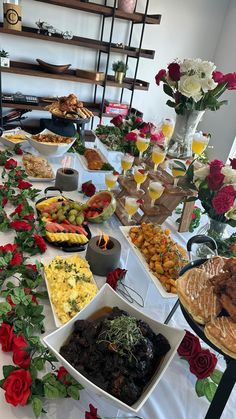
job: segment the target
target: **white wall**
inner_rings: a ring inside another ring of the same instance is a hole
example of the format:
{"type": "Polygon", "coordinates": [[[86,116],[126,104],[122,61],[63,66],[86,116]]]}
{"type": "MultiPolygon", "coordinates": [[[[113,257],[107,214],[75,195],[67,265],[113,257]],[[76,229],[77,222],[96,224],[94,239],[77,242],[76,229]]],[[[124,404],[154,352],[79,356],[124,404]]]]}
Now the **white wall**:
{"type": "MultiPolygon", "coordinates": [[[[220,107],[222,108],[216,112],[212,112],[208,111],[205,115],[203,120],[202,127],[205,131],[209,131],[212,135],[211,144],[214,148],[209,150],[209,158],[220,158],[226,160],[231,149],[236,133],[236,116],[235,112],[236,108],[236,91],[226,91],[222,97],[222,99],[226,99],[229,101],[228,105],[220,107]]],[[[223,29],[215,52],[214,61],[220,71],[227,73],[236,72],[236,57],[234,44],[236,35],[236,28],[235,24],[236,20],[236,0],[230,0],[229,6],[225,18],[223,25],[223,29]]]]}
{"type": "MultiPolygon", "coordinates": [[[[176,58],[193,57],[199,57],[205,59],[213,59],[215,50],[217,46],[229,0],[150,0],[149,13],[162,13],[162,20],[160,25],[146,25],[143,48],[156,50],[155,60],[149,60],[141,59],[138,77],[151,83],[149,92],[135,91],[133,105],[142,110],[146,120],[158,121],[162,118],[174,115],[173,111],[165,105],[166,99],[161,87],[155,85],[154,76],[159,69],[167,66],[168,62],[176,58]]],[[[73,46],[67,46],[45,41],[37,41],[33,39],[21,38],[1,34],[0,47],[9,51],[11,59],[32,62],[37,58],[56,64],[72,63],[72,68],[94,69],[96,53],[88,49],[84,49],[73,46]]],[[[34,22],[39,19],[47,21],[62,30],[72,30],[75,35],[85,36],[98,39],[101,17],[81,12],[29,0],[22,0],[23,6],[23,23],[30,26],[34,26],[34,22]]],[[[5,91],[12,92],[20,90],[24,93],[43,95],[64,95],[74,91],[83,100],[90,100],[93,92],[93,86],[75,83],[7,74],[3,74],[3,86],[5,91]]],[[[115,27],[114,42],[127,42],[127,21],[117,21],[115,27]]],[[[140,31],[140,26],[136,24],[132,46],[138,46],[140,31]]],[[[108,98],[118,98],[119,89],[109,88],[107,94],[108,98]]],[[[145,0],[138,0],[138,10],[144,11],[145,0]]],[[[110,65],[115,59],[123,57],[118,55],[112,55],[110,65]]],[[[127,75],[132,76],[132,61],[127,75]]],[[[129,92],[125,92],[125,99],[129,100],[129,92]]],[[[211,127],[207,130],[211,131],[211,127]]]]}

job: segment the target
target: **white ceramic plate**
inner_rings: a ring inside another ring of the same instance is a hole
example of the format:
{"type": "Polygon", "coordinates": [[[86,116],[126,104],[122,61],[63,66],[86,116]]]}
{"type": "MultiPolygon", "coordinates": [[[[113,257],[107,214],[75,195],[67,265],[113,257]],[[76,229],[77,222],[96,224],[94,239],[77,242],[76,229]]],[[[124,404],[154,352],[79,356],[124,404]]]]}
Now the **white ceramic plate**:
{"type": "Polygon", "coordinates": [[[53,174],[53,178],[46,178],[34,177],[28,176],[27,179],[28,181],[33,182],[54,182],[55,180],[55,174],[53,174]]]}
{"type": "Polygon", "coordinates": [[[8,130],[4,131],[2,136],[0,138],[1,143],[7,147],[11,149],[13,149],[16,145],[20,145],[21,147],[28,144],[27,140],[31,137],[31,134],[28,133],[20,128],[14,128],[16,129],[8,130]],[[5,136],[8,135],[18,135],[16,134],[24,135],[26,138],[17,142],[12,141],[5,136]]]}
{"type": "MultiPolygon", "coordinates": [[[[52,311],[55,324],[57,328],[60,328],[63,324],[60,320],[58,316],[57,315],[54,304],[52,302],[50,293],[50,289],[45,272],[43,269],[43,274],[45,281],[49,298],[50,303],[52,311]]],[[[47,259],[47,258],[43,260],[44,265],[45,264],[49,264],[54,258],[47,259]]],[[[98,285],[96,283],[93,277],[93,281],[96,286],[98,285]]],[[[74,317],[72,320],[76,317],[74,315],[74,317]]]]}
{"type": "Polygon", "coordinates": [[[144,267],[146,271],[154,283],[156,287],[162,296],[162,297],[167,298],[173,298],[173,297],[177,298],[177,294],[171,293],[166,291],[162,284],[158,279],[152,272],[149,267],[149,266],[144,257],[140,251],[133,243],[129,236],[129,231],[131,227],[129,226],[120,226],[120,229],[122,233],[126,239],[144,267]]]}
{"type": "Polygon", "coordinates": [[[130,304],[120,296],[107,284],[105,284],[89,304],[83,309],[71,320],[63,326],[42,339],[43,341],[54,354],[59,361],[74,378],[83,385],[86,389],[91,391],[98,395],[106,398],[109,402],[111,404],[121,409],[131,413],[135,413],[139,411],[150,396],[158,383],[164,374],[167,368],[170,364],[185,334],[185,331],[165,325],[149,317],[130,304]],[[72,333],[75,321],[81,319],[86,319],[103,307],[117,307],[128,312],[132,316],[138,319],[145,320],[156,334],[161,333],[167,338],[170,344],[171,348],[167,353],[140,397],[132,406],[129,406],[108,393],[97,386],[84,376],[77,371],[65,358],[61,356],[59,352],[61,347],[72,333]]]}
{"type": "MultiPolygon", "coordinates": [[[[84,156],[77,153],[77,155],[78,159],[82,166],[84,170],[89,172],[96,173],[109,173],[113,171],[111,170],[92,170],[88,168],[88,166],[86,158],[84,156]]],[[[101,157],[104,163],[108,163],[108,161],[98,148],[96,150],[101,157]]]]}
{"type": "MultiPolygon", "coordinates": [[[[31,137],[31,138],[28,139],[28,141],[32,147],[38,151],[41,154],[45,156],[49,156],[56,157],[63,156],[70,148],[73,144],[76,139],[77,138],[72,139],[71,143],[56,144],[50,143],[45,143],[37,141],[31,137]]],[[[39,134],[51,134],[56,135],[56,134],[47,129],[45,129],[39,134]]]]}

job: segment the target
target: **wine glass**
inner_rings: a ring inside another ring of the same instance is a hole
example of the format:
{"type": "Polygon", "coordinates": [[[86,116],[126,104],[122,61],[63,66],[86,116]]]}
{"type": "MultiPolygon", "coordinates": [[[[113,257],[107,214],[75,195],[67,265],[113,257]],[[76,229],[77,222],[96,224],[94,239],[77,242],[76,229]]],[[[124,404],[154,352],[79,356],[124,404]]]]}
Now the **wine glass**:
{"type": "Polygon", "coordinates": [[[208,145],[210,139],[208,135],[203,135],[200,131],[199,133],[195,133],[192,140],[192,151],[194,154],[201,155],[205,150],[208,145]]]}
{"type": "Polygon", "coordinates": [[[139,152],[139,159],[141,159],[143,154],[143,152],[144,152],[148,149],[150,142],[150,138],[144,138],[139,136],[137,137],[136,146],[139,152]]]}
{"type": "Polygon", "coordinates": [[[161,124],[161,129],[164,135],[168,142],[172,136],[174,129],[174,121],[172,119],[168,118],[165,119],[164,118],[161,124]]]}
{"type": "Polygon", "coordinates": [[[150,182],[148,190],[149,195],[151,199],[151,207],[154,207],[155,201],[156,200],[160,198],[163,193],[165,188],[164,187],[160,182],[150,182]]]}
{"type": "Polygon", "coordinates": [[[159,164],[160,164],[164,161],[166,156],[166,152],[165,149],[162,148],[157,145],[153,147],[152,153],[151,157],[154,164],[154,171],[156,171],[159,164]]]}
{"type": "Polygon", "coordinates": [[[147,177],[147,173],[145,171],[142,167],[136,167],[134,171],[134,179],[137,185],[137,186],[136,190],[139,191],[140,189],[140,185],[145,182],[145,181],[147,177]]]}
{"type": "Polygon", "coordinates": [[[129,223],[132,219],[132,216],[136,213],[139,207],[139,203],[137,199],[138,198],[128,197],[130,196],[126,197],[125,198],[125,209],[128,215],[128,221],[129,223]]]}
{"type": "Polygon", "coordinates": [[[113,173],[109,173],[105,175],[105,183],[108,189],[108,191],[112,191],[111,190],[115,185],[117,181],[119,174],[120,173],[114,172],[113,173]]]}
{"type": "Polygon", "coordinates": [[[185,175],[186,171],[186,167],[184,163],[181,161],[175,160],[171,162],[171,167],[172,175],[174,178],[174,187],[176,187],[178,182],[179,177],[181,177],[185,175]]]}
{"type": "Polygon", "coordinates": [[[130,154],[127,153],[123,155],[121,159],[121,165],[123,172],[123,176],[126,176],[126,172],[130,169],[131,169],[132,165],[134,161],[134,156],[133,156],[130,154]]]}

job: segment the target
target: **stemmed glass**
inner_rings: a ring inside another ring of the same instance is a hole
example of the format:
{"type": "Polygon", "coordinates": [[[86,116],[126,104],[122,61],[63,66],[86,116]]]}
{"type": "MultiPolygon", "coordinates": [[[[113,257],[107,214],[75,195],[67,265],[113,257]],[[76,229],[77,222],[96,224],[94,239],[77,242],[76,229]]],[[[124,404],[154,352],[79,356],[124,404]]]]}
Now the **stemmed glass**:
{"type": "Polygon", "coordinates": [[[171,165],[172,176],[174,177],[174,187],[176,187],[178,182],[178,178],[184,176],[186,172],[186,167],[184,163],[180,161],[176,160],[174,160],[170,163],[171,165]]]}
{"type": "Polygon", "coordinates": [[[134,156],[133,156],[130,154],[127,153],[123,155],[121,159],[121,165],[123,173],[123,176],[126,176],[126,172],[130,169],[131,169],[132,166],[134,161],[134,156]]]}
{"type": "Polygon", "coordinates": [[[148,149],[150,142],[150,138],[144,138],[139,136],[137,137],[136,146],[139,152],[139,159],[142,159],[143,153],[144,152],[148,149]]]}
{"type": "Polygon", "coordinates": [[[141,167],[136,167],[134,171],[134,179],[137,185],[136,190],[139,191],[140,189],[140,185],[145,182],[145,181],[147,177],[147,172],[141,167]]]}
{"type": "Polygon", "coordinates": [[[128,222],[131,222],[132,218],[132,216],[136,213],[138,209],[140,204],[144,201],[136,198],[131,197],[127,196],[129,197],[125,197],[125,209],[128,215],[128,222]]]}
{"type": "Polygon", "coordinates": [[[195,154],[200,155],[204,152],[207,147],[209,142],[210,136],[206,135],[204,135],[200,132],[196,133],[195,133],[192,140],[192,152],[195,154]]]}
{"type": "Polygon", "coordinates": [[[105,175],[105,183],[108,189],[108,191],[112,191],[111,190],[115,185],[119,176],[119,173],[114,171],[113,173],[109,173],[105,175]]]}
{"type": "Polygon", "coordinates": [[[168,143],[172,136],[174,129],[174,121],[172,119],[168,118],[165,119],[164,118],[161,124],[161,129],[168,143]]]}
{"type": "Polygon", "coordinates": [[[165,160],[166,154],[166,150],[163,148],[157,145],[153,147],[152,153],[151,157],[154,164],[154,171],[156,171],[159,164],[160,164],[165,160]]]}
{"type": "Polygon", "coordinates": [[[149,195],[151,199],[151,207],[154,207],[155,201],[160,198],[163,193],[165,188],[164,187],[160,182],[150,182],[148,190],[149,195]]]}

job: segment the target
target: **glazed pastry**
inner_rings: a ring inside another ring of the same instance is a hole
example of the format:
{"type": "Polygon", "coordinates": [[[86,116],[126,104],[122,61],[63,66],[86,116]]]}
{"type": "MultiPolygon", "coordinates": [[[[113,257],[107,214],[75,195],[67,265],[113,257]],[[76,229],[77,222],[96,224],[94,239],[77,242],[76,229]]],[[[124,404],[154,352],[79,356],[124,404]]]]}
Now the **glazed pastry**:
{"type": "Polygon", "coordinates": [[[188,271],[182,276],[177,279],[177,291],[180,300],[186,310],[190,313],[194,320],[201,324],[205,324],[220,313],[221,309],[221,305],[214,291],[214,286],[210,282],[210,275],[202,269],[195,268],[188,271]]]}
{"type": "Polygon", "coordinates": [[[226,258],[220,257],[221,256],[216,256],[210,259],[209,259],[198,268],[205,270],[204,271],[206,272],[212,276],[217,275],[221,272],[223,271],[224,263],[225,265],[226,258]]]}
{"type": "Polygon", "coordinates": [[[236,324],[229,317],[224,316],[214,319],[206,325],[204,331],[207,338],[216,346],[225,353],[231,357],[236,359],[236,324]]]}

